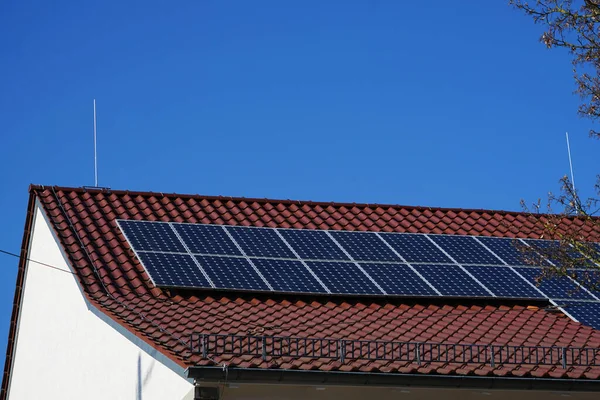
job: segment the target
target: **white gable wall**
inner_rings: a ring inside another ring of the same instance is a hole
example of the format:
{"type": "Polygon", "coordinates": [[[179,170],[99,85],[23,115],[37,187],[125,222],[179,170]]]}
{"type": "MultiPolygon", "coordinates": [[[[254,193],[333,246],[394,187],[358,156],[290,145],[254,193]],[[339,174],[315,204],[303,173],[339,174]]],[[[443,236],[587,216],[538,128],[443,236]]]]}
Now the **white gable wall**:
{"type": "MultiPolygon", "coordinates": [[[[24,285],[8,396],[9,400],[49,399],[85,399],[180,400],[191,396],[193,385],[183,377],[183,370],[90,305],[81,292],[75,276],[32,262],[27,262],[24,285]]],[[[37,204],[30,243],[29,258],[69,271],[68,263],[41,207],[37,204]]]]}

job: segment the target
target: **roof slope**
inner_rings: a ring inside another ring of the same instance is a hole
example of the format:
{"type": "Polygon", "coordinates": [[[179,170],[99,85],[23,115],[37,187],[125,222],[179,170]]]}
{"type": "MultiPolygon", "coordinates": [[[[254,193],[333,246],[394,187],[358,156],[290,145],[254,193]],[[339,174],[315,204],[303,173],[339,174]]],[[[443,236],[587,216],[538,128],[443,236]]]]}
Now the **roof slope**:
{"type": "MultiPolygon", "coordinates": [[[[524,305],[514,306],[438,305],[377,299],[356,301],[317,298],[313,300],[263,296],[221,295],[189,291],[171,292],[154,287],[116,224],[116,219],[126,219],[314,229],[361,230],[540,238],[539,226],[527,214],[499,211],[446,209],[381,205],[326,203],[95,190],[71,188],[32,186],[30,204],[36,199],[41,203],[76,273],[89,301],[116,321],[182,366],[213,365],[214,361],[227,362],[230,366],[322,370],[399,372],[473,375],[588,378],[600,378],[600,368],[578,367],[565,370],[550,366],[523,365],[487,366],[483,365],[394,363],[381,361],[339,361],[327,359],[284,358],[265,362],[259,357],[241,357],[223,356],[212,361],[190,351],[189,340],[193,332],[242,334],[257,332],[267,335],[432,342],[591,347],[600,347],[600,332],[572,321],[563,315],[524,305]]],[[[564,226],[575,225],[592,240],[600,240],[600,233],[576,219],[567,219],[564,226]]],[[[6,365],[10,365],[11,347],[9,343],[6,365]]],[[[24,260],[18,272],[22,280],[24,260]]],[[[4,390],[8,372],[5,366],[4,390]]]]}

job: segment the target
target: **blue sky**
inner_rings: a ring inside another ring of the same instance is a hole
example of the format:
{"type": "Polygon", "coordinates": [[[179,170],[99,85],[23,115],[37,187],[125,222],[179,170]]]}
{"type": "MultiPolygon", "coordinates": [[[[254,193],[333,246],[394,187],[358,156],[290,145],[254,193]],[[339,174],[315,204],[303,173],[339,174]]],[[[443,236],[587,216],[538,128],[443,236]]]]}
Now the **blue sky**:
{"type": "MultiPolygon", "coordinates": [[[[591,123],[576,116],[577,103],[568,53],[547,49],[537,41],[543,29],[503,2],[402,2],[390,0],[286,1],[184,1],[174,2],[152,1],[105,2],[8,0],[0,3],[0,209],[4,210],[0,232],[0,249],[18,253],[23,231],[29,183],[70,186],[93,185],[92,98],[98,99],[98,125],[99,185],[119,189],[223,195],[518,210],[520,198],[532,202],[558,188],[558,179],[569,171],[564,132],[570,131],[576,182],[583,195],[591,195],[595,175],[600,172],[600,142],[587,138],[591,123]]],[[[0,254],[0,354],[4,355],[18,260],[0,254]]]]}

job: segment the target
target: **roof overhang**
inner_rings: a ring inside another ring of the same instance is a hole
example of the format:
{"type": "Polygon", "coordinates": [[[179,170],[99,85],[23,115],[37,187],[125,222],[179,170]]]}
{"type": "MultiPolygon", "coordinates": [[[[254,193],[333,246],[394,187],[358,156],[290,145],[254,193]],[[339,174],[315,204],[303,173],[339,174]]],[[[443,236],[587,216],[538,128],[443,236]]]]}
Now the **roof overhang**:
{"type": "Polygon", "coordinates": [[[404,387],[427,388],[506,390],[531,390],[565,392],[600,392],[600,380],[570,379],[555,379],[551,378],[474,376],[378,373],[303,370],[230,368],[216,367],[189,367],[187,371],[188,378],[192,378],[199,382],[211,384],[219,382],[259,384],[338,386],[385,387],[404,387]]]}

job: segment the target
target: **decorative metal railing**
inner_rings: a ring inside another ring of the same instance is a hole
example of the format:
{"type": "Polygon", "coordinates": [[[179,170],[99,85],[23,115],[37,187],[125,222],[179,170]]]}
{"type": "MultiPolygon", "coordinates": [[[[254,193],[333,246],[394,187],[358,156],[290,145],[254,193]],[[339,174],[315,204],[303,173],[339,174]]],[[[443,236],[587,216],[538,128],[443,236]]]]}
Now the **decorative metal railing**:
{"type": "Polygon", "coordinates": [[[251,356],[260,357],[266,361],[268,357],[317,358],[336,359],[343,363],[354,360],[376,360],[394,362],[405,362],[419,364],[434,363],[483,364],[494,367],[504,364],[525,364],[558,366],[565,369],[575,366],[600,366],[600,348],[493,345],[435,343],[337,339],[321,338],[310,338],[221,334],[209,334],[193,333],[191,339],[191,350],[193,354],[200,354],[205,358],[218,355],[251,356]]]}

